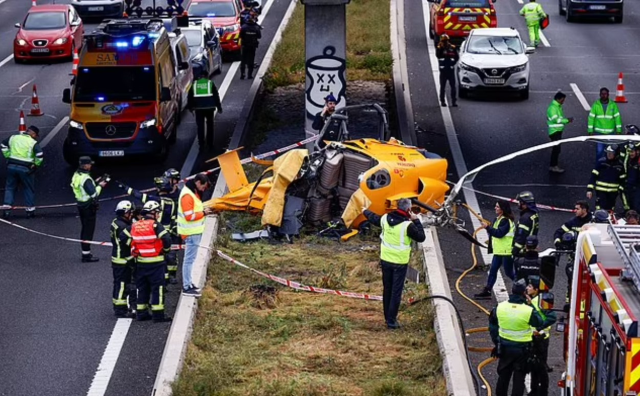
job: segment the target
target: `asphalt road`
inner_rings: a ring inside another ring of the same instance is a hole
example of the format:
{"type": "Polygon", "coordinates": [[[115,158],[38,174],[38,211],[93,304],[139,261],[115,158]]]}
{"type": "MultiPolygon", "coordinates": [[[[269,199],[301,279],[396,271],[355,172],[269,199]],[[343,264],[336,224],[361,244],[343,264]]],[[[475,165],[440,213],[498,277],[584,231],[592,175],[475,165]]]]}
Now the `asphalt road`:
{"type": "MultiPolygon", "coordinates": [[[[0,272],[0,285],[6,296],[0,303],[1,316],[0,321],[0,395],[22,396],[47,395],[82,395],[87,393],[116,321],[113,315],[111,300],[112,278],[110,264],[110,248],[93,247],[93,252],[101,262],[89,264],[80,263],[80,245],[28,233],[0,223],[0,272]]],[[[10,59],[15,31],[13,24],[22,21],[31,2],[21,0],[0,0],[0,12],[3,21],[0,30],[0,139],[4,139],[17,130],[19,109],[30,110],[31,84],[36,84],[44,117],[27,118],[27,123],[40,127],[42,139],[46,139],[54,128],[69,112],[69,106],[61,102],[63,88],[69,87],[71,62],[18,65],[10,59]]],[[[170,324],[134,323],[129,330],[106,395],[147,395],[151,392],[170,324]]],[[[137,188],[149,188],[153,178],[169,167],[180,168],[185,176],[203,168],[203,160],[215,156],[216,152],[198,154],[197,150],[190,152],[195,136],[195,124],[192,116],[185,112],[176,143],[164,164],[137,161],[126,163],[101,163],[96,166],[94,174],[110,173],[114,178],[137,188]],[[193,160],[187,161],[187,156],[198,156],[193,160]]],[[[66,134],[66,125],[44,146],[45,162],[37,174],[37,205],[74,202],[69,184],[73,169],[63,161],[62,144],[66,134]]],[[[74,207],[37,210],[36,218],[27,220],[23,211],[16,210],[12,219],[18,224],[46,233],[75,238],[79,238],[79,221],[74,207]]],[[[252,81],[239,79],[236,65],[226,61],[223,73],[214,79],[219,88],[223,85],[230,68],[233,72],[223,104],[224,113],[216,118],[216,133],[232,133],[252,81]]],[[[275,0],[269,12],[262,20],[263,39],[257,53],[257,62],[261,61],[289,4],[288,0],[275,0]]],[[[108,240],[108,230],[117,200],[100,205],[95,240],[108,240]]],[[[174,286],[167,296],[167,312],[172,315],[180,288],[174,286]]],[[[122,193],[113,182],[103,193],[104,198],[122,193]]],[[[0,187],[4,187],[6,170],[3,165],[0,169],[0,187]]],[[[90,32],[97,24],[86,24],[85,31],[90,32]]],[[[16,205],[23,205],[22,195],[18,194],[16,205]]]]}
{"type": "MultiPolygon", "coordinates": [[[[587,21],[568,24],[560,14],[555,0],[540,0],[541,4],[550,16],[550,26],[544,31],[550,47],[542,46],[531,57],[531,99],[524,101],[508,95],[475,96],[458,102],[459,108],[449,108],[456,138],[459,142],[466,167],[470,170],[491,160],[521,149],[548,142],[546,127],[546,109],[558,89],[569,95],[565,104],[565,115],[575,117],[575,121],[566,128],[565,137],[586,135],[587,113],[569,84],[575,84],[590,104],[597,98],[599,87],[607,86],[615,96],[618,72],[624,72],[628,103],[620,105],[623,124],[640,122],[635,114],[640,88],[640,28],[640,3],[625,1],[624,24],[617,24],[607,21],[587,21]]],[[[576,200],[585,198],[586,186],[595,157],[594,144],[563,145],[560,164],[566,171],[563,175],[549,174],[548,169],[550,150],[534,153],[488,169],[480,173],[473,183],[476,190],[514,198],[519,191],[528,190],[533,192],[538,202],[571,209],[576,200]]],[[[420,3],[406,2],[405,21],[407,32],[407,55],[415,121],[425,131],[419,134],[419,144],[450,159],[449,180],[457,181],[458,177],[437,96],[427,44],[433,49],[433,42],[426,36],[424,15],[420,3]]],[[[463,270],[471,266],[472,261],[468,244],[449,229],[438,232],[454,296],[468,328],[487,326],[487,316],[455,293],[454,283],[463,270]]],[[[517,15],[522,5],[516,1],[497,0],[496,5],[499,27],[515,27],[528,43],[528,36],[523,18],[517,15]]],[[[571,213],[541,211],[540,251],[552,246],[553,231],[571,217],[571,213]]],[[[549,363],[555,370],[550,375],[550,394],[557,394],[555,385],[563,369],[562,340],[559,334],[552,334],[549,363]]],[[[463,281],[462,290],[471,296],[480,290],[486,281],[486,274],[476,270],[463,281]]],[[[480,210],[485,218],[493,220],[495,199],[477,194],[480,210]]],[[[566,284],[564,269],[560,266],[555,291],[557,306],[562,306],[566,284]]],[[[487,333],[470,336],[470,345],[490,346],[487,333]]],[[[483,372],[493,387],[496,382],[496,364],[491,364],[483,372]]],[[[489,354],[471,353],[474,367],[489,354]]],[[[495,305],[495,300],[481,302],[488,309],[495,305]]],[[[486,234],[480,233],[480,240],[486,240],[486,234]]],[[[464,216],[471,231],[468,216],[464,216]]]]}

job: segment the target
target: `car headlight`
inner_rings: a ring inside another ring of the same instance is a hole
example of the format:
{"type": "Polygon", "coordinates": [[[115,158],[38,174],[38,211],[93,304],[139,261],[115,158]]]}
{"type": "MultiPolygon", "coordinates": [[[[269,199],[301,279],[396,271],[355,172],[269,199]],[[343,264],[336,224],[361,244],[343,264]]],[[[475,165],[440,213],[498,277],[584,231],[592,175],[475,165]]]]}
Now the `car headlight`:
{"type": "Polygon", "coordinates": [[[83,129],[83,124],[74,120],[70,120],[69,124],[71,128],[79,129],[83,129]]]}
{"type": "Polygon", "coordinates": [[[54,43],[56,45],[61,45],[67,43],[68,39],[69,38],[63,37],[55,40],[54,43]]]}
{"type": "Polygon", "coordinates": [[[22,46],[26,46],[27,45],[27,41],[26,41],[22,39],[17,39],[16,41],[18,45],[22,46]]]}
{"type": "Polygon", "coordinates": [[[240,29],[240,24],[236,24],[228,26],[227,26],[223,28],[223,33],[229,33],[234,32],[240,29]]]}
{"type": "Polygon", "coordinates": [[[525,64],[517,66],[511,68],[511,72],[514,73],[521,72],[525,70],[527,65],[526,62],[525,64]]]}
{"type": "Polygon", "coordinates": [[[460,68],[467,71],[475,72],[476,69],[475,68],[464,63],[460,62],[459,65],[460,68]]]}
{"type": "Polygon", "coordinates": [[[142,122],[140,125],[141,128],[147,128],[156,125],[156,118],[148,120],[142,122]]]}

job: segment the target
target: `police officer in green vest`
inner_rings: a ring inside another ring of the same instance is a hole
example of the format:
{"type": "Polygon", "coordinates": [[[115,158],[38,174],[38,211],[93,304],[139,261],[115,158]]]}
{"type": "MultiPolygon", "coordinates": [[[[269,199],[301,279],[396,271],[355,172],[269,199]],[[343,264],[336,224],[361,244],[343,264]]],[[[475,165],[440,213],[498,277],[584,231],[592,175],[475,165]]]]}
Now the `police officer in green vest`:
{"type": "Polygon", "coordinates": [[[205,65],[198,61],[193,63],[193,68],[194,82],[188,96],[188,109],[195,113],[198,141],[200,149],[204,149],[205,135],[206,128],[206,142],[209,149],[213,149],[214,139],[214,111],[217,107],[218,112],[222,113],[221,102],[218,91],[213,81],[208,78],[208,74],[205,65]]]}
{"type": "MultiPolygon", "coordinates": [[[[548,396],[549,381],[547,360],[551,327],[557,320],[555,312],[549,309],[544,309],[543,305],[548,302],[545,298],[547,296],[552,297],[549,293],[540,295],[540,276],[533,275],[528,278],[529,282],[527,289],[527,299],[529,303],[538,313],[544,321],[542,325],[533,329],[533,349],[536,356],[535,363],[531,369],[531,394],[538,396],[548,396]]],[[[550,300],[551,305],[554,300],[550,300]]]]}
{"type": "Polygon", "coordinates": [[[370,223],[382,229],[381,240],[380,260],[382,269],[383,285],[383,305],[386,324],[389,329],[396,329],[400,327],[397,321],[397,316],[411,253],[411,241],[422,242],[426,239],[424,231],[419,219],[411,210],[412,205],[410,199],[402,199],[398,202],[396,211],[380,216],[366,209],[363,213],[370,223]]]}
{"type": "MultiPolygon", "coordinates": [[[[96,215],[98,207],[98,197],[109,180],[108,176],[104,176],[94,180],[90,175],[91,170],[94,163],[90,157],[86,156],[79,157],[79,167],[72,177],[71,185],[77,203],[81,225],[80,240],[87,241],[93,240],[96,222],[96,215]]],[[[91,245],[87,243],[81,243],[82,255],[82,262],[96,262],[100,260],[96,257],[93,257],[91,251],[91,245]]]]}
{"type": "Polygon", "coordinates": [[[0,145],[3,155],[7,161],[7,175],[5,188],[3,217],[6,219],[10,216],[10,209],[14,202],[15,192],[19,182],[23,187],[27,218],[33,217],[35,213],[35,177],[34,172],[42,165],[43,159],[43,153],[37,141],[39,130],[36,126],[30,126],[26,132],[14,135],[4,140],[0,145]]]}
{"type": "Polygon", "coordinates": [[[523,396],[525,388],[525,378],[527,371],[527,361],[530,357],[533,337],[533,329],[542,327],[544,322],[540,315],[532,306],[527,304],[526,293],[527,282],[521,279],[513,283],[511,295],[508,300],[501,303],[491,311],[489,318],[489,332],[495,346],[490,356],[499,358],[498,371],[499,376],[496,387],[496,396],[507,396],[510,382],[513,375],[513,384],[511,396],[523,396]]]}

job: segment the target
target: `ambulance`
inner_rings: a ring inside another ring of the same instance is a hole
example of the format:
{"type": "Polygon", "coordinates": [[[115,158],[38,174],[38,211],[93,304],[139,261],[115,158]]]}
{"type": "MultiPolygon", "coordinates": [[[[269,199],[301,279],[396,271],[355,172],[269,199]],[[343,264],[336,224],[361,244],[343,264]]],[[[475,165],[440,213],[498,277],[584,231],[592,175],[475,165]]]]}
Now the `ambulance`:
{"type": "Polygon", "coordinates": [[[169,145],[175,142],[180,109],[178,88],[176,84],[176,71],[189,68],[187,61],[177,65],[169,37],[161,18],[106,20],[93,33],[86,35],[78,67],[70,88],[63,91],[63,102],[71,104],[68,133],[63,146],[63,154],[66,161],[75,166],[79,156],[90,156],[94,158],[119,158],[146,155],[163,161],[168,153],[169,145]]]}

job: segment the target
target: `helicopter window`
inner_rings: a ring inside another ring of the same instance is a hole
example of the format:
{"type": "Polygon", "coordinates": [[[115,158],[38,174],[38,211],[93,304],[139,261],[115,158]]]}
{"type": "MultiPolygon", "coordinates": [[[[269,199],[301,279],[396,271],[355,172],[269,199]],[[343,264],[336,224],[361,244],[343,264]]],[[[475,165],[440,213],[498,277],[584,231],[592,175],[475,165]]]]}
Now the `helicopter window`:
{"type": "Polygon", "coordinates": [[[370,176],[367,180],[367,186],[370,190],[374,190],[386,187],[390,184],[390,176],[389,172],[385,169],[381,169],[370,176]]]}

